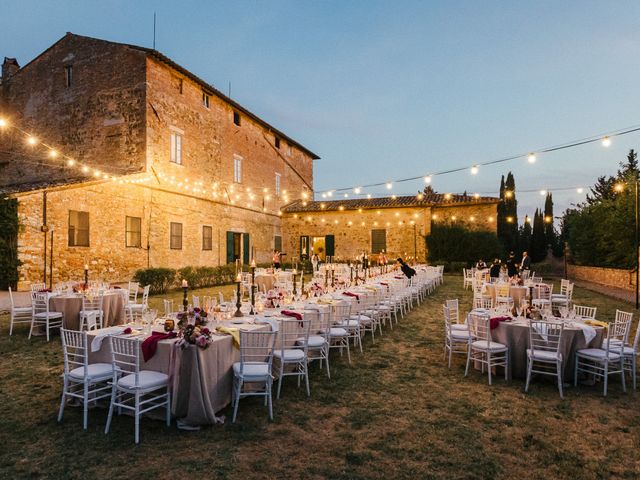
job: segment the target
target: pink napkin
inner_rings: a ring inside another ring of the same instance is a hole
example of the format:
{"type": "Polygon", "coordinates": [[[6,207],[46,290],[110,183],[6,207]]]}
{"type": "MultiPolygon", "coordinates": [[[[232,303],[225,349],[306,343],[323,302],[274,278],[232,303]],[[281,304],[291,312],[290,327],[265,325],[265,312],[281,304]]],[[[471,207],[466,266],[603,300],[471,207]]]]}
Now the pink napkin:
{"type": "Polygon", "coordinates": [[[153,331],[151,334],[151,336],[144,340],[141,347],[143,353],[143,357],[145,362],[149,361],[155,354],[157,349],[157,343],[161,340],[172,338],[176,337],[176,332],[169,332],[169,333],[153,331]]]}
{"type": "Polygon", "coordinates": [[[288,310],[282,310],[281,313],[283,315],[296,318],[297,320],[301,320],[303,319],[303,315],[301,313],[288,310]]]}
{"type": "Polygon", "coordinates": [[[505,316],[501,316],[499,317],[494,317],[490,319],[490,328],[491,330],[495,329],[499,326],[500,322],[511,320],[511,317],[505,316]]]}

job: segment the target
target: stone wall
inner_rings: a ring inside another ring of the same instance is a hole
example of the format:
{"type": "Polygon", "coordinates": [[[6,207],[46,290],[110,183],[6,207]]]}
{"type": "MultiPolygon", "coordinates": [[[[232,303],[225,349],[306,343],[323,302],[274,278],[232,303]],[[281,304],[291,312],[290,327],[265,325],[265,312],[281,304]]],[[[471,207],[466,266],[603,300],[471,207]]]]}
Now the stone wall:
{"type": "MultiPolygon", "coordinates": [[[[69,34],[21,69],[7,82],[3,82],[0,109],[9,122],[34,135],[40,141],[77,160],[111,174],[120,174],[141,171],[145,169],[145,56],[143,52],[108,42],[69,34]],[[73,68],[71,86],[66,86],[65,67],[73,68]]],[[[8,130],[2,135],[3,151],[0,155],[0,186],[64,180],[73,177],[90,177],[91,173],[83,174],[78,167],[67,167],[64,158],[50,159],[45,148],[26,146],[24,135],[8,130]]]]}
{"type": "MultiPolygon", "coordinates": [[[[274,244],[274,235],[280,234],[280,217],[269,215],[190,196],[160,191],[146,185],[103,182],[74,187],[51,189],[47,192],[47,222],[53,233],[53,282],[83,279],[83,265],[89,264],[91,278],[113,281],[125,281],[130,279],[136,270],[147,266],[179,268],[188,265],[218,265],[226,263],[226,231],[249,233],[250,247],[255,250],[257,262],[269,262],[274,244]],[[90,247],[68,246],[69,210],[88,211],[90,221],[90,247]],[[126,216],[140,217],[142,221],[141,247],[125,247],[125,220],[126,216]],[[182,249],[170,249],[169,222],[183,223],[182,249]],[[213,230],[212,250],[202,250],[202,225],[212,226],[213,230]]],[[[18,244],[19,256],[23,263],[19,270],[19,289],[27,288],[30,282],[43,279],[43,252],[44,235],[41,231],[43,199],[42,191],[19,195],[19,218],[21,227],[18,244]]],[[[47,249],[50,256],[50,232],[47,236],[47,249]]]]}
{"type": "Polygon", "coordinates": [[[188,180],[191,185],[198,181],[220,199],[231,199],[235,204],[249,206],[256,210],[277,214],[281,206],[292,198],[300,198],[304,189],[310,194],[313,181],[313,161],[309,155],[297,147],[288,145],[284,139],[280,139],[280,147],[276,148],[274,134],[252,119],[240,113],[240,127],[233,122],[234,110],[231,105],[212,93],[209,97],[209,107],[203,105],[203,93],[208,93],[201,86],[168,66],[151,58],[147,62],[148,96],[147,127],[149,165],[158,176],[161,184],[172,189],[171,178],[176,183],[188,180]],[[170,162],[170,136],[172,130],[182,132],[183,165],[170,162]],[[239,184],[234,182],[234,155],[242,158],[242,180],[239,184]],[[275,196],[275,173],[281,173],[281,196],[275,196]]]}
{"type": "Polygon", "coordinates": [[[635,274],[633,270],[619,269],[598,267],[571,265],[567,265],[567,274],[570,279],[575,280],[581,280],[606,286],[619,288],[631,291],[635,291],[635,274]]]}
{"type": "Polygon", "coordinates": [[[335,257],[342,259],[353,259],[363,251],[371,252],[372,242],[371,229],[386,229],[386,249],[389,258],[400,256],[411,259],[416,257],[418,261],[425,261],[427,252],[425,238],[431,230],[431,224],[436,221],[459,222],[469,228],[495,231],[496,204],[483,204],[473,205],[435,206],[431,207],[363,209],[325,212],[286,213],[283,217],[283,230],[285,238],[284,249],[291,258],[300,256],[300,236],[319,237],[333,234],[335,238],[335,257]]]}

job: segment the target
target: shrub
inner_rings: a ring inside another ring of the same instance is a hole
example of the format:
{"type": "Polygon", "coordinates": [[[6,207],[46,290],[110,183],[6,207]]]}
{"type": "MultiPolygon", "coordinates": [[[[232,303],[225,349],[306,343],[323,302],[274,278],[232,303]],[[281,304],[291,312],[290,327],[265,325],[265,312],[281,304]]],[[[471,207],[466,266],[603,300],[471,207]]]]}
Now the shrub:
{"type": "Polygon", "coordinates": [[[135,272],[134,276],[134,280],[145,286],[150,284],[150,293],[157,294],[164,293],[174,284],[176,277],[176,270],[168,268],[150,268],[146,269],[142,269],[135,272]]]}
{"type": "Polygon", "coordinates": [[[21,263],[18,257],[18,237],[19,223],[17,210],[18,204],[16,199],[3,199],[0,199],[0,225],[2,225],[2,229],[0,233],[0,289],[4,290],[10,287],[15,289],[18,278],[18,268],[21,263]]]}

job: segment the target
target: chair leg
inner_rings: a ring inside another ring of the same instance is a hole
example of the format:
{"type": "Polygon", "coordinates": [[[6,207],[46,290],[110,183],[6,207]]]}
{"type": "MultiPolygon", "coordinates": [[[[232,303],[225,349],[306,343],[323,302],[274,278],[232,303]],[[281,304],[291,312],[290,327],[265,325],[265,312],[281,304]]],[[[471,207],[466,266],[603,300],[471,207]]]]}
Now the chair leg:
{"type": "Polygon", "coordinates": [[[327,345],[325,348],[325,360],[327,371],[327,375],[330,380],[330,372],[329,359],[330,349],[327,343],[327,345]]]}
{"type": "Polygon", "coordinates": [[[85,382],[83,386],[83,429],[87,431],[88,421],[88,402],[89,400],[88,395],[89,383],[85,382]]]}
{"type": "Polygon", "coordinates": [[[557,376],[558,386],[561,400],[562,398],[563,400],[563,386],[562,371],[562,367],[560,362],[557,362],[557,376]]]}
{"type": "Polygon", "coordinates": [[[237,379],[234,379],[233,394],[233,406],[234,406],[232,418],[232,423],[235,423],[239,404],[241,384],[241,380],[237,379]]]}
{"type": "Polygon", "coordinates": [[[470,346],[469,346],[468,350],[466,366],[465,371],[465,378],[468,374],[469,368],[471,358],[472,350],[470,346]]]}
{"type": "Polygon", "coordinates": [[[167,387],[167,394],[166,415],[166,425],[169,426],[171,425],[171,392],[169,391],[169,387],[167,387]]]}
{"type": "Polygon", "coordinates": [[[50,329],[49,320],[47,317],[46,324],[46,337],[48,343],[50,340],[50,329]]]}
{"type": "Polygon", "coordinates": [[[349,365],[351,365],[350,348],[349,344],[349,340],[347,336],[345,344],[346,342],[347,353],[349,365]]]}
{"type": "Polygon", "coordinates": [[[579,363],[579,359],[576,355],[575,359],[574,376],[574,387],[577,387],[578,381],[578,371],[579,363]]]}
{"type": "Polygon", "coordinates": [[[63,390],[62,395],[59,412],[58,418],[58,422],[62,421],[65,404],[67,390],[68,388],[68,381],[65,375],[63,382],[63,390]]]}
{"type": "Polygon", "coordinates": [[[632,378],[633,389],[635,392],[636,388],[636,358],[635,353],[634,356],[632,358],[632,370],[631,368],[632,378]]]}
{"type": "Polygon", "coordinates": [[[308,367],[308,363],[306,359],[305,358],[304,365],[304,374],[306,386],[307,396],[310,396],[310,387],[309,382],[308,367]]]}
{"type": "Polygon", "coordinates": [[[33,317],[30,325],[30,329],[28,337],[29,340],[31,338],[34,326],[35,319],[33,317]]]}
{"type": "Polygon", "coordinates": [[[488,379],[490,387],[492,384],[492,374],[491,367],[492,369],[491,362],[491,354],[489,353],[487,353],[487,359],[488,379]]]}
{"type": "Polygon", "coordinates": [[[267,397],[268,401],[269,419],[273,420],[272,398],[272,379],[270,378],[267,383],[267,397]]]}
{"type": "Polygon", "coordinates": [[[621,376],[623,392],[627,393],[626,392],[626,383],[624,369],[624,358],[621,354],[620,361],[621,376]]]}
{"type": "Polygon", "coordinates": [[[278,381],[277,398],[278,399],[280,398],[280,394],[283,380],[284,366],[283,362],[281,360],[280,363],[280,368],[278,381]]]}
{"type": "Polygon", "coordinates": [[[525,392],[528,392],[529,387],[530,383],[532,366],[533,361],[529,356],[527,359],[527,373],[525,385],[525,392]]]}
{"type": "Polygon", "coordinates": [[[134,422],[135,424],[135,443],[138,444],[139,442],[139,435],[140,415],[141,415],[139,411],[140,409],[140,395],[137,391],[135,394],[135,414],[134,412],[135,418],[134,422]]]}
{"type": "Polygon", "coordinates": [[[608,363],[609,362],[605,363],[604,374],[604,391],[603,396],[606,396],[607,394],[608,380],[608,363]]]}
{"type": "Polygon", "coordinates": [[[113,415],[114,408],[114,404],[116,400],[116,379],[113,380],[114,383],[112,389],[111,399],[110,404],[107,421],[105,427],[105,434],[108,434],[113,415]]]}

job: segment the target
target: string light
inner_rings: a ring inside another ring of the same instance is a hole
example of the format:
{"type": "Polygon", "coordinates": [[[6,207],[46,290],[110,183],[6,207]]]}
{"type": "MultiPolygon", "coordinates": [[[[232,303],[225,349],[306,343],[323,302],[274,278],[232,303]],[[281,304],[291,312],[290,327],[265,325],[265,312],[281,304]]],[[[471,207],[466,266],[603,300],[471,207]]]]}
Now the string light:
{"type": "MultiPolygon", "coordinates": [[[[502,158],[496,159],[467,166],[458,167],[429,174],[425,176],[423,175],[379,183],[374,183],[360,186],[360,188],[367,188],[385,185],[387,189],[391,189],[394,182],[399,183],[422,179],[428,184],[432,181],[432,177],[436,175],[444,175],[459,172],[464,170],[471,169],[471,174],[476,174],[480,166],[487,165],[493,165],[523,158],[527,158],[530,163],[534,163],[537,157],[536,155],[542,153],[549,153],[585,145],[596,142],[601,142],[604,147],[610,146],[612,137],[626,135],[640,131],[640,126],[636,125],[629,127],[615,130],[605,134],[600,134],[547,147],[536,150],[537,154],[532,151],[522,154],[517,154],[502,158]]],[[[351,190],[356,187],[346,187],[344,188],[334,189],[331,191],[340,191],[351,190]]]]}
{"type": "Polygon", "coordinates": [[[356,194],[360,194],[361,193],[361,189],[360,187],[356,187],[354,190],[355,195],[356,194]]]}
{"type": "Polygon", "coordinates": [[[580,187],[576,189],[577,193],[581,194],[582,192],[583,194],[584,189],[581,187],[580,187]]]}
{"type": "Polygon", "coordinates": [[[0,128],[4,128],[8,126],[8,122],[3,118],[0,118],[0,128]]]}
{"type": "Polygon", "coordinates": [[[542,196],[546,195],[547,193],[547,191],[545,190],[540,190],[539,194],[542,196]]]}
{"type": "Polygon", "coordinates": [[[28,136],[27,141],[27,143],[31,146],[33,146],[37,144],[37,140],[36,138],[32,136],[28,136]]]}

